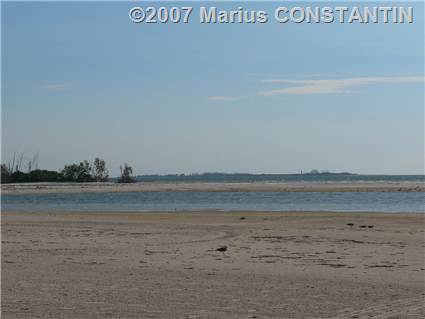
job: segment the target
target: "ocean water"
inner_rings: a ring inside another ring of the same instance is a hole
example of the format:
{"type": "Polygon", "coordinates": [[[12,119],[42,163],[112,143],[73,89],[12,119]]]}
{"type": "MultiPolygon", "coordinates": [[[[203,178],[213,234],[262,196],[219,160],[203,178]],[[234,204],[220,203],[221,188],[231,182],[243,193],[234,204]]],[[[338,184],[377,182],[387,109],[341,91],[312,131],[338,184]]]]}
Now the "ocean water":
{"type": "Polygon", "coordinates": [[[381,212],[409,212],[424,213],[425,205],[424,193],[419,192],[288,192],[129,192],[115,193],[76,193],[42,194],[2,195],[2,210],[34,211],[86,211],[90,212],[103,211],[166,211],[229,210],[272,211],[339,211],[343,212],[356,211],[381,212]]]}
{"type": "Polygon", "coordinates": [[[334,174],[328,174],[324,173],[320,174],[247,174],[241,173],[235,174],[213,173],[205,173],[203,174],[195,174],[185,175],[181,174],[165,175],[146,175],[138,176],[137,180],[141,182],[224,182],[228,183],[237,182],[348,182],[352,183],[359,182],[425,182],[425,175],[374,175],[352,174],[334,174]]]}

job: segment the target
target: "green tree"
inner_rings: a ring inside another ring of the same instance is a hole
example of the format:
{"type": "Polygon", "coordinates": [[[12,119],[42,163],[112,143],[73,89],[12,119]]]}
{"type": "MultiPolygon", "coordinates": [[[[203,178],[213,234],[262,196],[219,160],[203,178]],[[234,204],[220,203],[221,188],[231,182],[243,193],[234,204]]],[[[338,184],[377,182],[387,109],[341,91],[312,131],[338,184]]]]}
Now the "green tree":
{"type": "Polygon", "coordinates": [[[84,159],[84,161],[77,164],[66,165],[62,171],[62,175],[63,175],[65,180],[75,182],[90,182],[94,181],[94,179],[91,173],[92,171],[92,167],[88,161],[84,159]]]}
{"type": "Polygon", "coordinates": [[[132,183],[136,182],[135,178],[132,176],[133,172],[133,168],[126,163],[125,163],[123,167],[121,165],[120,167],[121,175],[119,179],[118,178],[118,183],[132,183]]]}
{"type": "Polygon", "coordinates": [[[10,171],[5,164],[1,164],[1,183],[8,183],[12,182],[11,176],[11,172],[10,171]]]}
{"type": "Polygon", "coordinates": [[[104,182],[108,180],[108,171],[106,167],[106,164],[104,160],[96,157],[93,163],[93,177],[96,182],[104,182]]]}

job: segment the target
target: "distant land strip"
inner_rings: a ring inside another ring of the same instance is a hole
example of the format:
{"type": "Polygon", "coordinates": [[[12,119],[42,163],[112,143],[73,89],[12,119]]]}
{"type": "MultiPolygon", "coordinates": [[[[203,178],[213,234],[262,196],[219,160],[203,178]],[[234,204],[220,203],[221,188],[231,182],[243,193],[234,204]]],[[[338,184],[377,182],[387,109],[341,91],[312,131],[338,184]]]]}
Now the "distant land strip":
{"type": "Polygon", "coordinates": [[[25,194],[62,193],[97,192],[425,192],[425,184],[422,182],[391,182],[385,181],[383,182],[246,182],[242,183],[236,182],[229,183],[195,182],[152,182],[125,184],[112,183],[108,182],[98,183],[35,183],[5,184],[1,185],[2,195],[25,194]]]}

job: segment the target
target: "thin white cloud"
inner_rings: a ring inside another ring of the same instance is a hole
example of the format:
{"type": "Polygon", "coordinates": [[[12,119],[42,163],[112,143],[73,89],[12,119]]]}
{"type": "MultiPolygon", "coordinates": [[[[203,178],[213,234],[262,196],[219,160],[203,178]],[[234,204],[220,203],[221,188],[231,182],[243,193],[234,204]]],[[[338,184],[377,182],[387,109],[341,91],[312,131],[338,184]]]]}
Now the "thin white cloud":
{"type": "Polygon", "coordinates": [[[238,99],[237,97],[227,96],[211,96],[207,98],[212,101],[221,101],[223,102],[234,101],[238,99]]]}
{"type": "Polygon", "coordinates": [[[57,84],[51,84],[43,85],[42,88],[47,90],[58,91],[65,90],[69,90],[73,88],[73,85],[71,84],[59,83],[55,83],[57,84]]]}
{"type": "Polygon", "coordinates": [[[290,94],[304,95],[317,94],[333,94],[350,93],[350,89],[355,87],[376,84],[393,84],[416,83],[424,82],[424,76],[402,76],[400,77],[364,77],[341,79],[309,79],[303,80],[281,79],[275,79],[263,80],[264,83],[282,83],[289,84],[290,86],[282,88],[258,92],[259,95],[266,96],[274,96],[290,94]]]}

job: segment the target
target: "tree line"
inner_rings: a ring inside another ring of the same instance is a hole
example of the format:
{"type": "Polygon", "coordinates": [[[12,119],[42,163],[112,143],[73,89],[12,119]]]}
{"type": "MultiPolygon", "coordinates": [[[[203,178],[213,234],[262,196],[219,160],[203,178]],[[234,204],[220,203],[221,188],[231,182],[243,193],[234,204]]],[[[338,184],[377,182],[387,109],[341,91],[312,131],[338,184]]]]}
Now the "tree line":
{"type": "MultiPolygon", "coordinates": [[[[109,173],[104,160],[100,158],[96,157],[92,163],[86,160],[73,164],[65,165],[63,169],[59,171],[47,170],[38,169],[38,154],[37,157],[37,165],[34,165],[34,158],[27,161],[26,165],[23,164],[24,159],[23,155],[16,158],[15,155],[12,161],[7,164],[1,164],[1,183],[17,183],[40,182],[106,182],[110,180],[109,173]]],[[[123,166],[120,166],[120,176],[117,180],[118,183],[132,183],[137,181],[133,176],[133,171],[132,167],[125,163],[123,166]]]]}

